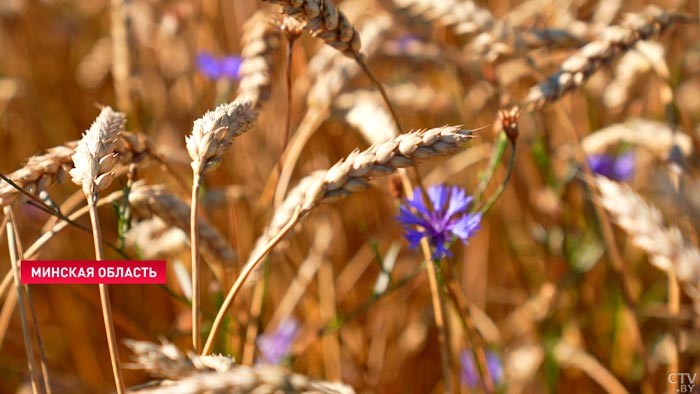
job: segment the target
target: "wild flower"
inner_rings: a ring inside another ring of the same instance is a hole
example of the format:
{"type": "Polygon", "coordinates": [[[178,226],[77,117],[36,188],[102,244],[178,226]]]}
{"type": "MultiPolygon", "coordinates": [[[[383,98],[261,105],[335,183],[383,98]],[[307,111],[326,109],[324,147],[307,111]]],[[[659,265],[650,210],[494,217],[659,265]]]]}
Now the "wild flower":
{"type": "Polygon", "coordinates": [[[287,357],[299,330],[299,324],[295,319],[291,318],[283,321],[280,325],[275,333],[269,335],[263,334],[258,338],[257,343],[259,349],[262,356],[261,362],[265,364],[278,365],[287,357]]]}
{"type": "Polygon", "coordinates": [[[442,185],[433,185],[428,188],[427,193],[432,208],[426,207],[421,190],[417,187],[413,193],[413,197],[407,198],[400,208],[400,215],[396,218],[404,227],[405,231],[404,235],[409,242],[411,248],[416,248],[423,237],[428,237],[430,244],[436,249],[431,257],[435,260],[453,256],[449,249],[452,242],[459,238],[465,245],[467,240],[478,229],[481,218],[481,213],[468,213],[467,208],[473,199],[471,196],[467,196],[464,190],[456,186],[450,187],[442,185]]]}
{"type": "MultiPolygon", "coordinates": [[[[480,381],[480,376],[471,350],[465,350],[460,354],[460,359],[462,366],[461,376],[463,381],[469,388],[476,388],[480,381]]],[[[490,350],[485,351],[486,361],[486,367],[493,381],[496,386],[502,382],[503,376],[503,366],[500,357],[494,352],[490,350]]]]}
{"type": "Polygon", "coordinates": [[[587,157],[588,163],[594,173],[604,176],[612,180],[619,181],[624,181],[630,179],[634,173],[635,167],[635,159],[633,151],[628,151],[617,156],[604,153],[598,154],[592,154],[587,157]]]}
{"type": "Polygon", "coordinates": [[[240,75],[240,67],[242,63],[242,58],[235,55],[226,56],[219,58],[207,52],[200,52],[196,57],[196,64],[201,73],[211,79],[239,79],[240,75]]]}

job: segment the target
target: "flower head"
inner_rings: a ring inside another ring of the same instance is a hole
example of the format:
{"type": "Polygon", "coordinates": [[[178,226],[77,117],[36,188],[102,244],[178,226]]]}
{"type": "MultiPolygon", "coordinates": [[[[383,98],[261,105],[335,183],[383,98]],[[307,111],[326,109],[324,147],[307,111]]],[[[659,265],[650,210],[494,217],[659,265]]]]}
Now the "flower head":
{"type": "Polygon", "coordinates": [[[279,365],[288,354],[299,329],[299,325],[297,321],[293,319],[287,319],[282,322],[275,333],[268,335],[263,334],[257,339],[257,344],[262,356],[262,362],[273,365],[279,365]]]}
{"type": "MultiPolygon", "coordinates": [[[[480,380],[479,374],[475,362],[473,355],[470,350],[465,350],[460,354],[460,359],[462,366],[462,380],[469,388],[475,388],[480,380]]],[[[485,353],[486,359],[486,367],[495,385],[497,385],[503,380],[503,367],[502,362],[499,356],[491,350],[487,350],[485,353]]]]}
{"type": "Polygon", "coordinates": [[[422,194],[419,188],[414,190],[412,198],[407,198],[400,208],[400,214],[397,218],[405,227],[405,236],[409,242],[411,248],[415,248],[423,237],[428,237],[430,243],[435,249],[432,258],[437,260],[452,255],[448,248],[453,241],[457,238],[461,239],[463,243],[478,229],[481,218],[481,213],[467,213],[466,209],[474,198],[467,196],[464,190],[458,187],[447,187],[443,185],[433,185],[428,188],[427,193],[433,208],[426,207],[422,194]]]}
{"type": "Polygon", "coordinates": [[[218,58],[209,53],[201,52],[196,56],[196,63],[199,70],[206,76],[211,79],[219,79],[223,78],[234,79],[238,79],[242,62],[242,58],[234,55],[218,58]]]}
{"type": "Polygon", "coordinates": [[[625,181],[633,176],[635,167],[635,158],[632,151],[627,151],[627,152],[617,156],[604,153],[598,154],[590,154],[587,159],[592,171],[597,174],[602,175],[612,180],[619,181],[625,181]]]}

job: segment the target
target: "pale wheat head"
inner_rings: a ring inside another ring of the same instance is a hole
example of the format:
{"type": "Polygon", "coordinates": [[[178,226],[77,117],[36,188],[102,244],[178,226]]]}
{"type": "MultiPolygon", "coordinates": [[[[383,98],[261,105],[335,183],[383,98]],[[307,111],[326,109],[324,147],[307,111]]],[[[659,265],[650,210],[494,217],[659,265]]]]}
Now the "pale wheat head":
{"type": "Polygon", "coordinates": [[[212,111],[208,111],[205,115],[195,121],[191,135],[186,138],[187,150],[192,160],[191,165],[195,174],[200,176],[218,165],[224,152],[232,145],[233,139],[251,128],[256,118],[257,114],[250,101],[235,101],[231,103],[221,105],[212,111]]]}
{"type": "Polygon", "coordinates": [[[100,114],[83,136],[79,142],[75,152],[72,156],[74,168],[69,171],[73,182],[82,186],[83,193],[90,198],[110,184],[113,176],[111,172],[117,160],[117,156],[113,151],[120,132],[124,130],[125,116],[121,112],[116,112],[109,107],[103,107],[100,114]]]}

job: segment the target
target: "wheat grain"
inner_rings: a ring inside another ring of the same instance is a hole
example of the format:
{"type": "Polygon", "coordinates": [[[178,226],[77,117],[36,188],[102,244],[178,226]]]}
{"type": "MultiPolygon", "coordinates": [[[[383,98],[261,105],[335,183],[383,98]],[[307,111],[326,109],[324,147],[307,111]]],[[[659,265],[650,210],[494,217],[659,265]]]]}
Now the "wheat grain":
{"type": "Polygon", "coordinates": [[[255,108],[259,108],[261,104],[270,98],[275,54],[278,50],[280,45],[280,29],[271,21],[269,12],[262,10],[257,12],[246,21],[243,34],[241,55],[243,59],[240,70],[240,82],[238,88],[238,98],[250,100],[255,108]]]}
{"type": "MultiPolygon", "coordinates": [[[[163,185],[146,185],[141,182],[135,182],[129,194],[129,203],[133,206],[135,216],[142,218],[151,218],[155,216],[160,218],[170,226],[178,228],[186,232],[190,230],[190,206],[179,198],[168,192],[163,185]]],[[[202,243],[201,251],[210,262],[217,262],[230,263],[236,260],[236,254],[221,234],[204,218],[199,217],[199,230],[202,243]]]]}
{"type": "Polygon", "coordinates": [[[288,195],[274,214],[270,224],[258,240],[250,256],[254,258],[291,218],[296,211],[300,209],[300,216],[304,215],[321,202],[330,202],[364,190],[369,187],[368,183],[372,178],[390,174],[401,168],[415,166],[418,160],[454,152],[459,149],[459,145],[472,137],[472,132],[452,125],[426,130],[419,130],[400,135],[393,139],[371,147],[363,151],[356,150],[327,170],[317,171],[300,180],[298,185],[290,191],[288,195]]]}
{"type": "Polygon", "coordinates": [[[641,197],[627,186],[612,181],[602,176],[596,176],[595,182],[601,196],[601,203],[614,218],[616,222],[631,238],[633,243],[648,253],[651,264],[665,272],[673,272],[688,293],[696,303],[700,302],[700,251],[686,240],[679,229],[674,226],[666,226],[658,209],[644,201],[641,197]]]}
{"type": "Polygon", "coordinates": [[[665,29],[676,22],[691,20],[687,15],[666,11],[655,6],[650,6],[640,13],[626,15],[621,25],[608,27],[601,34],[598,39],[586,45],[573,55],[564,61],[559,70],[545,81],[532,88],[525,99],[526,103],[536,109],[547,103],[554,102],[566,94],[582,86],[590,77],[593,73],[609,63],[619,55],[628,51],[640,40],[645,40],[665,29]]]}

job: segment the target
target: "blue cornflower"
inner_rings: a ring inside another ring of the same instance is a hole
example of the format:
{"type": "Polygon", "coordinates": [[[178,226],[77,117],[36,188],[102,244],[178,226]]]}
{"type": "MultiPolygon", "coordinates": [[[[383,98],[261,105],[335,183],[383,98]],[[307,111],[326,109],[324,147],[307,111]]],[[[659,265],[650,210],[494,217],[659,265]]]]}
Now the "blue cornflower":
{"type": "Polygon", "coordinates": [[[241,57],[233,55],[218,58],[209,53],[201,52],[196,57],[196,64],[199,70],[206,76],[211,79],[219,79],[224,78],[233,79],[237,79],[241,76],[239,74],[242,61],[241,57]]]}
{"type": "Polygon", "coordinates": [[[257,339],[257,344],[262,356],[262,362],[267,364],[276,365],[280,364],[289,353],[290,350],[299,329],[299,324],[295,319],[291,318],[282,322],[275,333],[268,335],[263,334],[257,339]]]}
{"type": "Polygon", "coordinates": [[[396,218],[404,225],[405,231],[404,235],[409,242],[411,248],[415,248],[423,237],[428,237],[430,243],[435,249],[432,258],[438,260],[447,256],[451,257],[452,253],[448,249],[451,243],[457,238],[461,239],[463,243],[478,229],[481,218],[481,213],[466,213],[467,208],[473,199],[471,196],[467,196],[464,190],[458,187],[447,187],[443,185],[433,185],[428,188],[427,193],[432,205],[432,209],[427,208],[420,189],[415,188],[412,198],[407,198],[400,208],[400,215],[396,218]]]}
{"type": "MultiPolygon", "coordinates": [[[[462,372],[461,374],[463,382],[470,388],[475,388],[480,381],[478,370],[471,350],[465,350],[460,354],[460,359],[462,366],[462,372]]],[[[485,353],[486,359],[486,366],[493,381],[496,386],[502,382],[503,376],[503,367],[502,362],[499,356],[491,350],[487,350],[485,353]]]]}
{"type": "Polygon", "coordinates": [[[602,175],[612,180],[619,181],[625,181],[633,176],[635,168],[635,159],[633,151],[627,151],[627,152],[617,156],[604,153],[598,154],[592,154],[587,157],[588,163],[592,171],[597,174],[602,175]]]}

